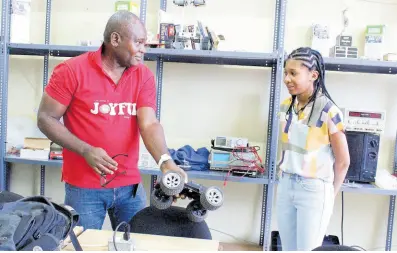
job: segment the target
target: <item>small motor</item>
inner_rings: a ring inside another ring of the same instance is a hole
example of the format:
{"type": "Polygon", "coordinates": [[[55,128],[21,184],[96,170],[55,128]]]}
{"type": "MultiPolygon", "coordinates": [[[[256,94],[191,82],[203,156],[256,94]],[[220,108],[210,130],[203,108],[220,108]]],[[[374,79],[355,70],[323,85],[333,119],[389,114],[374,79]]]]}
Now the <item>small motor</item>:
{"type": "MultiPolygon", "coordinates": [[[[178,6],[184,6],[182,7],[189,5],[188,0],[173,0],[173,3],[178,6]]],[[[191,4],[195,6],[195,7],[205,5],[205,0],[191,0],[191,4]]]]}
{"type": "Polygon", "coordinates": [[[205,0],[192,0],[191,4],[192,3],[194,6],[198,7],[196,6],[199,6],[205,5],[205,0]]]}
{"type": "Polygon", "coordinates": [[[174,0],[173,3],[178,6],[187,6],[188,5],[188,1],[186,0],[174,0]]]}

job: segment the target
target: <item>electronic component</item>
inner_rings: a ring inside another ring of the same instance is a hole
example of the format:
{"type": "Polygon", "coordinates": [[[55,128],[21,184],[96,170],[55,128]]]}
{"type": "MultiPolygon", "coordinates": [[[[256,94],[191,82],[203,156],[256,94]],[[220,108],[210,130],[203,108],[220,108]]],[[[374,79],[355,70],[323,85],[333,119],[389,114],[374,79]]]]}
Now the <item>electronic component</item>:
{"type": "MultiPolygon", "coordinates": [[[[189,1],[185,0],[174,0],[173,3],[178,6],[187,6],[189,3],[189,1]]],[[[194,6],[200,6],[205,5],[205,0],[192,0],[190,3],[194,6]]]]}
{"type": "Polygon", "coordinates": [[[127,241],[125,240],[121,237],[115,237],[115,244],[113,241],[113,237],[110,237],[108,241],[108,251],[124,251],[122,252],[134,251],[135,249],[134,243],[131,238],[127,241]]]}
{"type": "Polygon", "coordinates": [[[49,158],[52,160],[63,160],[63,151],[61,146],[53,142],[52,144],[51,142],[49,158]]]}
{"type": "Polygon", "coordinates": [[[175,25],[171,23],[161,23],[160,25],[159,40],[160,45],[161,43],[161,48],[171,48],[171,46],[173,42],[175,39],[175,25]]]}
{"type": "Polygon", "coordinates": [[[248,139],[244,138],[231,137],[221,136],[217,136],[214,141],[213,147],[217,148],[232,149],[240,147],[247,147],[248,145],[248,139]]]}
{"type": "Polygon", "coordinates": [[[192,5],[197,6],[195,7],[205,5],[205,0],[192,0],[192,5]]]}
{"type": "Polygon", "coordinates": [[[358,49],[357,47],[341,46],[334,46],[331,50],[331,56],[337,58],[358,58],[358,49]]]}
{"type": "Polygon", "coordinates": [[[247,167],[248,163],[244,161],[255,161],[256,159],[255,154],[251,152],[239,152],[239,157],[240,155],[242,159],[238,159],[240,158],[234,156],[232,152],[228,151],[216,150],[212,149],[210,153],[209,160],[210,168],[213,170],[230,170],[231,167],[247,167]]]}
{"type": "Polygon", "coordinates": [[[197,24],[198,29],[197,32],[199,36],[200,40],[199,39],[201,46],[200,50],[211,50],[211,45],[210,36],[209,36],[207,28],[205,27],[204,26],[201,21],[198,21],[198,26],[197,24]]]}
{"type": "Polygon", "coordinates": [[[346,130],[348,131],[371,132],[380,134],[384,132],[386,116],[386,111],[377,111],[356,109],[346,108],[342,108],[343,115],[346,126],[346,130]]]}
{"type": "Polygon", "coordinates": [[[134,241],[130,237],[130,226],[127,222],[123,221],[116,227],[116,228],[114,232],[113,231],[113,235],[108,241],[108,251],[134,251],[135,249],[135,245],[134,241]],[[124,232],[122,237],[118,236],[117,237],[117,232],[122,225],[124,225],[124,232]]]}
{"type": "Polygon", "coordinates": [[[352,36],[344,35],[338,35],[337,38],[337,45],[343,47],[352,47],[353,45],[352,38],[353,38],[352,36]]]}
{"type": "Polygon", "coordinates": [[[348,132],[346,133],[350,157],[350,165],[346,176],[346,180],[352,181],[356,182],[367,183],[375,182],[376,173],[378,164],[379,152],[380,138],[378,134],[361,132],[348,132]]]}
{"type": "Polygon", "coordinates": [[[257,153],[257,147],[249,147],[247,148],[238,148],[231,151],[223,150],[217,150],[215,147],[211,150],[209,158],[210,170],[217,171],[224,171],[232,174],[238,176],[238,175],[248,177],[256,177],[264,172],[264,168],[261,160],[257,153]]]}
{"type": "Polygon", "coordinates": [[[178,6],[187,6],[188,5],[188,1],[186,0],[174,0],[173,3],[178,6]]]}

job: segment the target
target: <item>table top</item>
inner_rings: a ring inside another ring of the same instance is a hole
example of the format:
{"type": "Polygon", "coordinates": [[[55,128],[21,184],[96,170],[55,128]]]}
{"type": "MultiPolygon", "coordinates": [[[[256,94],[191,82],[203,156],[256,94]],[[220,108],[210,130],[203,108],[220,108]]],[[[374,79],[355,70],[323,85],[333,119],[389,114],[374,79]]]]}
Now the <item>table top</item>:
{"type": "MultiPolygon", "coordinates": [[[[186,238],[165,236],[131,233],[131,237],[134,241],[136,251],[169,251],[173,250],[184,251],[219,251],[219,241],[213,240],[186,238]]],[[[113,237],[113,231],[105,230],[89,230],[91,229],[85,231],[78,236],[78,239],[83,251],[108,251],[108,240],[113,237]]],[[[67,251],[74,251],[74,246],[70,243],[62,250],[67,251]]],[[[118,232],[116,236],[122,236],[122,232],[118,232]]]]}

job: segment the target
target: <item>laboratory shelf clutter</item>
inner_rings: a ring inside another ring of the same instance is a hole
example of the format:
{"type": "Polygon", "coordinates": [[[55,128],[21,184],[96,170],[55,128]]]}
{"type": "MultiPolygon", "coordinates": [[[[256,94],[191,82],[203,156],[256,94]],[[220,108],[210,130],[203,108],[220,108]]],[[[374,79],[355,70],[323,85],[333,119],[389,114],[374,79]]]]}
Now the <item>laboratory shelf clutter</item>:
{"type": "MultiPolygon", "coordinates": [[[[275,0],[275,10],[273,52],[266,53],[244,52],[235,52],[208,50],[188,50],[157,48],[148,48],[145,57],[145,61],[157,61],[157,71],[156,75],[158,100],[157,108],[157,116],[160,120],[163,67],[165,62],[173,62],[203,64],[234,65],[267,67],[271,69],[269,108],[265,164],[266,172],[264,176],[256,177],[226,176],[226,173],[211,171],[188,171],[189,176],[193,178],[259,184],[263,186],[261,222],[259,243],[265,251],[270,249],[272,209],[275,188],[277,183],[276,171],[278,130],[278,123],[277,114],[280,102],[280,90],[283,79],[283,63],[286,56],[284,48],[284,35],[287,0],[275,0]]],[[[73,57],[89,51],[97,50],[97,47],[85,46],[51,45],[50,40],[51,0],[46,0],[45,44],[30,44],[10,43],[11,0],[3,0],[2,4],[1,57],[0,82],[1,106],[0,115],[1,157],[0,170],[0,190],[9,189],[9,177],[12,164],[28,164],[41,166],[41,195],[45,193],[45,167],[62,167],[62,161],[56,160],[37,160],[23,159],[16,156],[6,155],[7,127],[7,111],[9,60],[11,55],[44,56],[43,88],[48,80],[48,65],[49,57],[73,57]]],[[[335,71],[384,74],[397,74],[397,62],[390,62],[330,57],[325,59],[325,66],[327,70],[335,71]]],[[[395,197],[397,191],[380,189],[372,185],[359,185],[359,187],[351,187],[347,185],[342,187],[342,191],[366,194],[391,195],[385,250],[391,250],[395,203],[395,197]]],[[[160,173],[159,169],[140,168],[141,174],[152,175],[152,185],[160,173]]],[[[142,23],[146,23],[147,0],[141,0],[140,9],[142,23]]],[[[167,7],[167,0],[160,0],[160,8],[165,12],[167,7]]]]}

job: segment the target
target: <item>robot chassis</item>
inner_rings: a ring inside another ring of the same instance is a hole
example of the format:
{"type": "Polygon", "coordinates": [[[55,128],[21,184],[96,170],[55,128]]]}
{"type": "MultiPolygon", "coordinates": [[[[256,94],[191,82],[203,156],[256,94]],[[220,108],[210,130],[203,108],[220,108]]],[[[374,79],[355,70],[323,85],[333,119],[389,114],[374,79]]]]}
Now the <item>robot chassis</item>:
{"type": "Polygon", "coordinates": [[[169,171],[163,174],[160,179],[155,185],[151,195],[151,204],[158,209],[163,210],[169,208],[172,204],[176,195],[183,195],[192,200],[186,207],[187,217],[193,222],[201,222],[205,220],[208,215],[208,211],[215,211],[223,205],[223,193],[219,188],[214,186],[208,187],[192,182],[185,183],[183,178],[178,172],[169,171]]]}

